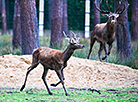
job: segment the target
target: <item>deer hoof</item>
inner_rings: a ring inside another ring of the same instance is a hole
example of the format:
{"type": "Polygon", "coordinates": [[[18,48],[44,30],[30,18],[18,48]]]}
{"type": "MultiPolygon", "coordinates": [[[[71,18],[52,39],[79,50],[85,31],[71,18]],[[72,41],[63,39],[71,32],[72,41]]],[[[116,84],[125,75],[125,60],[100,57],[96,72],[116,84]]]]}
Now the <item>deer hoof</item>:
{"type": "Polygon", "coordinates": [[[23,85],[20,90],[20,91],[24,91],[23,90],[25,87],[25,85],[23,85]]]}
{"type": "Polygon", "coordinates": [[[49,92],[49,95],[53,95],[53,93],[51,92],[49,92]]]}
{"type": "Polygon", "coordinates": [[[103,57],[102,60],[105,60],[106,58],[107,57],[103,57]]]}
{"type": "Polygon", "coordinates": [[[70,96],[67,92],[66,95],[66,96],[70,96]]]}
{"type": "Polygon", "coordinates": [[[56,87],[58,85],[54,84],[51,84],[51,86],[56,87]]]}

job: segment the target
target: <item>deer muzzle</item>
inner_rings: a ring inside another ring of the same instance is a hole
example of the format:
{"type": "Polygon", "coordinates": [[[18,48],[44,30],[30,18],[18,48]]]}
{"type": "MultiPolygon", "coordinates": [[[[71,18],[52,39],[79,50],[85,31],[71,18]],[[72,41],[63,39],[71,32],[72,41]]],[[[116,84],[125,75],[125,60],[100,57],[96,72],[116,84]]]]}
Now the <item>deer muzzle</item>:
{"type": "Polygon", "coordinates": [[[112,20],[111,23],[114,24],[116,23],[116,20],[112,20]]]}

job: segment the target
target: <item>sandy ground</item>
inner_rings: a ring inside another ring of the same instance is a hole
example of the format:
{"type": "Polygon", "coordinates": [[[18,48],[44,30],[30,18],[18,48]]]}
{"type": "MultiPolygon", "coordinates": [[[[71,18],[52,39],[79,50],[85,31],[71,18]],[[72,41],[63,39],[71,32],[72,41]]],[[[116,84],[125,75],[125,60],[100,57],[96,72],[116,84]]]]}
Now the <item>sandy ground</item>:
{"type": "MultiPolygon", "coordinates": [[[[97,61],[90,60],[71,57],[71,58],[68,62],[68,66],[64,69],[65,81],[65,86],[67,87],[86,88],[109,88],[120,87],[118,88],[127,87],[138,87],[138,70],[135,70],[125,66],[117,65],[108,63],[104,63],[97,61]]],[[[32,56],[30,55],[19,56],[15,55],[3,55],[5,56],[0,56],[0,87],[9,87],[20,88],[22,85],[23,84],[27,69],[31,64],[32,58],[32,56]]],[[[36,88],[40,88],[44,89],[45,87],[43,82],[41,78],[43,71],[43,67],[40,65],[31,71],[28,77],[27,83],[26,87],[36,88]]],[[[51,83],[55,83],[59,81],[59,80],[55,72],[50,70],[49,71],[47,77],[47,79],[48,85],[52,88],[50,85],[51,83]]],[[[60,87],[62,87],[62,85],[57,86],[60,87]]]]}

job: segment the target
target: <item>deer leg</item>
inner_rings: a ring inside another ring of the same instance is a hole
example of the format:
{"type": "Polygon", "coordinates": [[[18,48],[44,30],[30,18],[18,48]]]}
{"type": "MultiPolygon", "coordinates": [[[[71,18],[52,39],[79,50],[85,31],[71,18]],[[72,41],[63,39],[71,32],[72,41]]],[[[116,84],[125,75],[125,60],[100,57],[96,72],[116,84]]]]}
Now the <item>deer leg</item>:
{"type": "Polygon", "coordinates": [[[51,84],[51,86],[55,87],[61,83],[61,81],[59,81],[59,82],[55,84],[51,84]]]}
{"type": "Polygon", "coordinates": [[[105,60],[107,56],[106,56],[101,59],[104,60],[105,60]]]}
{"type": "Polygon", "coordinates": [[[63,80],[65,80],[64,73],[63,74],[63,70],[62,68],[61,72],[63,80]]]}
{"type": "Polygon", "coordinates": [[[46,87],[49,94],[52,95],[53,94],[50,90],[48,86],[46,81],[46,77],[48,70],[46,67],[44,67],[44,71],[42,77],[44,83],[46,87]]]}
{"type": "MultiPolygon", "coordinates": [[[[109,44],[109,46],[108,50],[107,55],[109,55],[112,48],[112,44],[109,44]]],[[[106,56],[101,59],[104,60],[105,60],[107,56],[106,56]]]]}
{"type": "Polygon", "coordinates": [[[90,48],[89,53],[87,59],[89,59],[89,57],[92,51],[93,46],[95,42],[95,39],[92,39],[90,44],[90,48]]]}
{"type": "Polygon", "coordinates": [[[109,55],[113,45],[111,43],[109,46],[108,55],[109,55]]]}
{"type": "Polygon", "coordinates": [[[65,89],[63,78],[62,75],[62,71],[61,70],[57,70],[56,72],[63,86],[64,92],[65,90],[65,95],[68,96],[70,95],[67,93],[66,87],[65,89]]]}
{"type": "Polygon", "coordinates": [[[108,53],[105,42],[104,45],[105,55],[106,56],[102,58],[102,59],[106,58],[106,62],[108,62],[108,53]]]}
{"type": "Polygon", "coordinates": [[[100,62],[101,61],[102,63],[101,54],[101,53],[103,49],[103,45],[104,44],[100,43],[100,48],[98,52],[100,62]]]}
{"type": "Polygon", "coordinates": [[[21,92],[25,87],[28,75],[32,69],[33,70],[36,66],[37,68],[38,63],[34,63],[36,64],[32,64],[27,70],[27,71],[24,83],[20,90],[21,92]]]}
{"type": "MultiPolygon", "coordinates": [[[[59,81],[59,82],[55,84],[51,84],[51,86],[55,87],[61,83],[61,81],[59,81]]],[[[65,80],[63,72],[63,70],[61,70],[61,72],[63,80],[65,80]]]]}

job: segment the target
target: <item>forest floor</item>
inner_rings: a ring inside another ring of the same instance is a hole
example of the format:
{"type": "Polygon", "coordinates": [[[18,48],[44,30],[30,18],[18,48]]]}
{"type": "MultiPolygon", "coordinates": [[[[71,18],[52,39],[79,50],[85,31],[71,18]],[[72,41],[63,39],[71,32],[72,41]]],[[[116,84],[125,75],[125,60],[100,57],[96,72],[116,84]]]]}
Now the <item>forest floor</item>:
{"type": "MultiPolygon", "coordinates": [[[[72,56],[68,62],[68,66],[64,69],[65,81],[65,86],[69,88],[71,87],[76,88],[115,88],[113,87],[121,88],[126,87],[124,88],[131,87],[138,87],[138,70],[133,69],[126,66],[119,65],[108,63],[91,60],[78,58],[72,56]]],[[[12,55],[11,54],[9,55],[0,56],[0,87],[20,88],[23,84],[27,69],[31,64],[32,58],[32,56],[30,55],[24,55],[22,56],[12,55]]],[[[28,77],[27,83],[26,87],[33,88],[44,89],[45,87],[43,82],[41,78],[42,77],[43,69],[42,65],[40,65],[37,67],[32,71],[30,73],[28,77]]],[[[49,86],[50,87],[51,87],[50,84],[55,83],[57,83],[59,80],[55,72],[51,70],[49,70],[47,77],[47,82],[49,86]]],[[[62,87],[62,85],[57,86],[60,87],[62,87]]]]}

